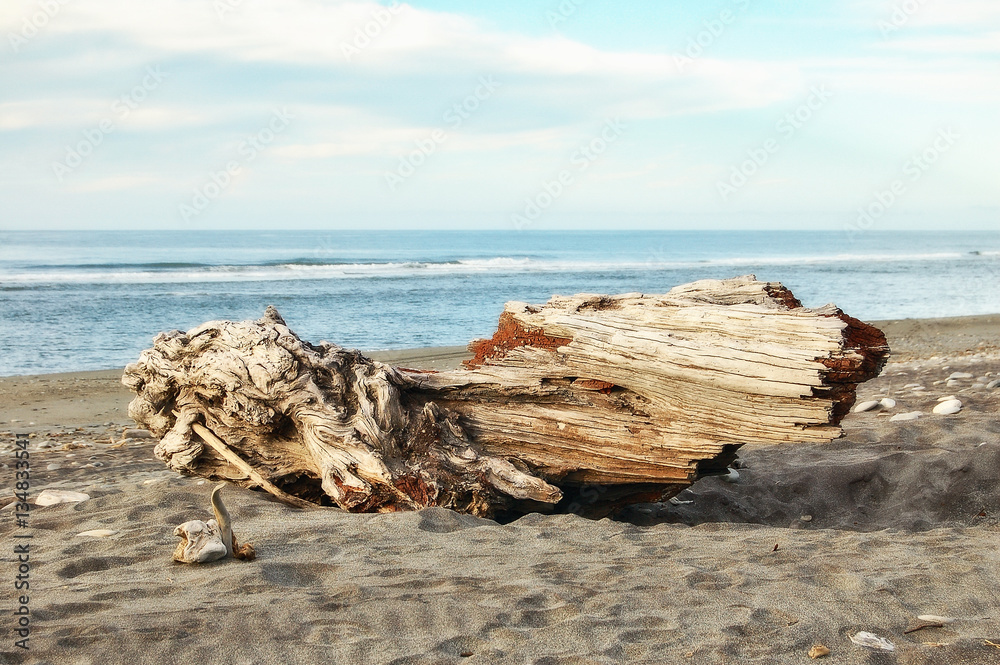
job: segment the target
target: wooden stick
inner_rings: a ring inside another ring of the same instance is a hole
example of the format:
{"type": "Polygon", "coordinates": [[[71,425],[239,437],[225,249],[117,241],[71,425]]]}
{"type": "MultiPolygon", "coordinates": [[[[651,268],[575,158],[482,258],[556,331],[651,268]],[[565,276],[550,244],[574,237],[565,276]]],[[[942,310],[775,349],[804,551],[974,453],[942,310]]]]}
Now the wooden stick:
{"type": "Polygon", "coordinates": [[[255,482],[264,489],[285,503],[295,507],[312,509],[318,507],[317,505],[289,494],[285,492],[267,480],[234,452],[208,428],[198,423],[192,423],[192,430],[201,438],[228,461],[245,473],[255,482]]]}
{"type": "Polygon", "coordinates": [[[945,624],[938,622],[927,622],[917,625],[917,626],[904,631],[903,634],[908,634],[922,630],[928,628],[942,628],[945,624]]]}

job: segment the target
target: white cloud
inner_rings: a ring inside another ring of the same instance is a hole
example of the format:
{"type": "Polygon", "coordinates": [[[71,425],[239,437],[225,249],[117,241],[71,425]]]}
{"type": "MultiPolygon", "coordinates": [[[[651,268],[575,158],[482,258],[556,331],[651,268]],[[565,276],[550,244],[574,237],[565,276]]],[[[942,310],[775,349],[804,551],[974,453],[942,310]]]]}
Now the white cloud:
{"type": "Polygon", "coordinates": [[[70,191],[80,193],[95,193],[128,190],[156,184],[162,182],[162,178],[158,176],[144,175],[117,175],[107,177],[93,178],[72,183],[66,188],[70,191]]]}

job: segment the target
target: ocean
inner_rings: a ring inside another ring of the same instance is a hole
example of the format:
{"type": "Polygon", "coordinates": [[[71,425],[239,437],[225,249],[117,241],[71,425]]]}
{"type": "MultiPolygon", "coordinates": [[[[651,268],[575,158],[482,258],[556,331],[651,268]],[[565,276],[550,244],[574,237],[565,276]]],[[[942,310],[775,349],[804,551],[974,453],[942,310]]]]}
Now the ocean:
{"type": "Polygon", "coordinates": [[[1000,313],[1000,232],[775,232],[689,231],[551,232],[382,231],[0,232],[0,376],[113,368],[132,362],[159,331],[190,328],[210,319],[258,319],[268,304],[275,305],[293,330],[309,341],[325,340],[366,350],[465,344],[473,338],[491,336],[505,301],[545,302],[552,294],[641,292],[660,293],[688,281],[748,274],[787,285],[807,307],[833,302],[853,316],[867,320],[1000,313]]]}

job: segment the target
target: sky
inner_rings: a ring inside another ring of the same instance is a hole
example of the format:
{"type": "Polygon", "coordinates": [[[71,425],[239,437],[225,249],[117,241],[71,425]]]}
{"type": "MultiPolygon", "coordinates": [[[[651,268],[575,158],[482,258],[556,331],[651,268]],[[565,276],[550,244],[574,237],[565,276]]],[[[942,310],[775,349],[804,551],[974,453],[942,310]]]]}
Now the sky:
{"type": "Polygon", "coordinates": [[[1000,229],[1000,3],[995,0],[633,0],[462,0],[347,2],[324,0],[3,0],[0,20],[0,229],[414,228],[513,229],[728,228],[1000,229]]]}

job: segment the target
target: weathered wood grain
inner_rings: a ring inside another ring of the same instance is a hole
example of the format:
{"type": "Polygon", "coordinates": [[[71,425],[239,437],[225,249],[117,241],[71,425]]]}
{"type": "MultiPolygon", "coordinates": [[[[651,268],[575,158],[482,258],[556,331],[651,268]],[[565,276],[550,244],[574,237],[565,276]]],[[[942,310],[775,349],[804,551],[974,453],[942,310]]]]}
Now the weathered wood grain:
{"type": "Polygon", "coordinates": [[[663,295],[632,294],[556,296],[543,306],[508,302],[494,338],[471,343],[472,358],[460,371],[432,372],[397,369],[332,344],[313,345],[298,339],[272,307],[259,322],[210,322],[188,332],[164,333],[126,371],[122,381],[137,393],[129,415],[161,439],[155,454],[176,470],[253,486],[267,485],[311,503],[358,511],[392,511],[439,505],[476,514],[558,509],[600,515],[629,502],[665,499],[705,475],[724,472],[746,442],[789,444],[832,440],[842,434],[838,424],[854,402],[856,385],[879,374],[889,352],[881,331],[848,316],[832,305],[807,310],[783,286],[747,277],[682,285],[663,295]],[[205,446],[194,425],[205,427],[255,473],[205,446]]]}

